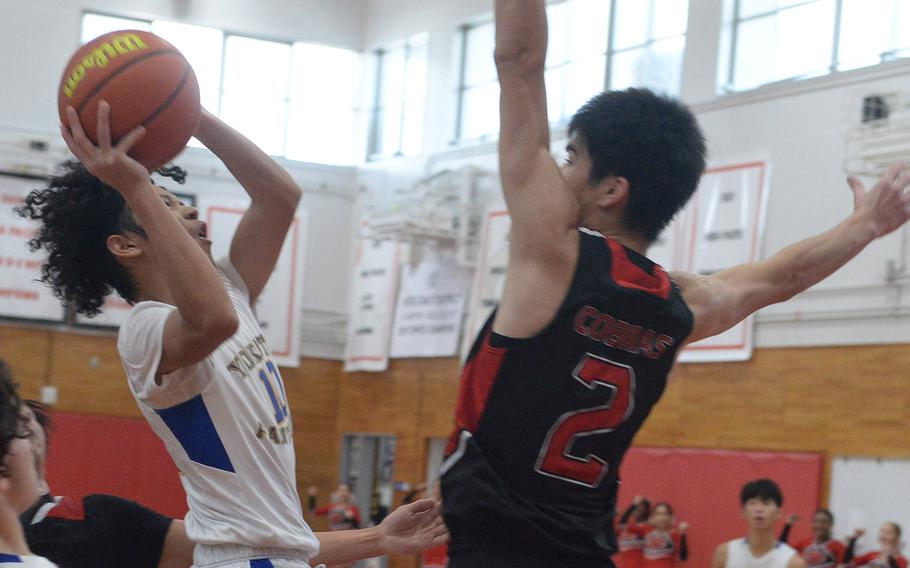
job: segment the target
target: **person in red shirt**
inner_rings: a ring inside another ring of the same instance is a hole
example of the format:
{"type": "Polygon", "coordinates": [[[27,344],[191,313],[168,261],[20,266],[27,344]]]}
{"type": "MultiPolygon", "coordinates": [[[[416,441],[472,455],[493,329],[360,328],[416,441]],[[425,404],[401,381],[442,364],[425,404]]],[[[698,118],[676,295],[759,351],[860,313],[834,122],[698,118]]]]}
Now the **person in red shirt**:
{"type": "MultiPolygon", "coordinates": [[[[818,509],[812,517],[812,536],[795,544],[794,547],[806,563],[809,568],[835,568],[846,561],[847,546],[843,542],[832,537],[832,530],[834,522],[833,514],[827,509],[818,509]]],[[[788,520],[780,540],[786,544],[790,528],[797,519],[794,514],[788,520]]],[[[858,536],[854,534],[853,539],[858,536]]]]}
{"type": "MultiPolygon", "coordinates": [[[[896,522],[886,522],[879,531],[879,538],[880,550],[867,553],[851,560],[849,566],[857,568],[908,568],[908,560],[900,552],[900,540],[902,532],[901,528],[896,522]]],[[[848,557],[852,555],[852,547],[855,541],[851,541],[848,557]]]]}
{"type": "Polygon", "coordinates": [[[617,533],[618,551],[612,558],[617,568],[641,568],[643,560],[644,535],[651,529],[646,524],[651,512],[651,505],[649,500],[639,494],[633,498],[632,502],[618,521],[617,533]]]}
{"type": "Polygon", "coordinates": [[[353,495],[348,484],[341,483],[331,495],[331,504],[316,508],[316,497],[318,493],[318,488],[314,486],[309,488],[308,492],[309,500],[309,510],[319,516],[327,516],[330,531],[355,529],[360,528],[362,522],[360,511],[353,502],[353,495]]]}
{"type": "Polygon", "coordinates": [[[676,565],[677,559],[685,561],[688,556],[687,538],[688,522],[679,523],[678,528],[674,528],[674,517],[672,507],[667,503],[663,502],[655,505],[651,518],[651,528],[644,536],[643,557],[642,568],[671,568],[676,565]]]}

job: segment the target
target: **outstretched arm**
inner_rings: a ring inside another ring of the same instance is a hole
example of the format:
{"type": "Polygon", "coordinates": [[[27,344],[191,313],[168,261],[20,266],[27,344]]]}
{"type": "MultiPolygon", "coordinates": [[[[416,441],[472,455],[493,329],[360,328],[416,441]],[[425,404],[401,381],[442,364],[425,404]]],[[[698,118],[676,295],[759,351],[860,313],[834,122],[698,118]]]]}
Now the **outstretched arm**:
{"type": "Polygon", "coordinates": [[[313,565],[324,564],[328,566],[342,565],[358,560],[390,554],[396,555],[415,554],[444,543],[448,540],[448,533],[441,517],[441,502],[433,499],[424,499],[399,507],[377,526],[365,529],[323,532],[316,533],[320,543],[320,550],[318,556],[310,560],[313,565]]]}
{"type": "Polygon", "coordinates": [[[496,35],[495,60],[501,88],[499,158],[502,187],[512,221],[510,262],[507,272],[502,304],[495,325],[496,332],[517,337],[533,335],[549,321],[557,306],[540,306],[540,298],[562,298],[574,268],[577,209],[575,198],[568,189],[558,166],[550,154],[546,95],[544,74],[547,48],[547,20],[545,0],[495,0],[496,35]],[[530,314],[540,314],[540,322],[528,319],[530,314]]]}
{"type": "Polygon", "coordinates": [[[250,302],[254,303],[272,273],[302,194],[300,189],[287,172],[272,159],[241,134],[208,112],[204,111],[195,136],[224,163],[251,198],[252,204],[241,220],[231,244],[230,260],[243,279],[250,293],[250,302]]]}
{"type": "Polygon", "coordinates": [[[695,327],[687,342],[693,342],[723,332],[763,307],[787,300],[821,281],[843,266],[874,240],[894,231],[910,219],[910,197],[904,192],[910,183],[910,171],[905,171],[902,163],[890,168],[870,191],[857,178],[851,177],[849,182],[854,194],[854,212],[845,220],[829,231],[787,247],[769,259],[745,264],[707,276],[678,273],[671,275],[682,290],[683,296],[695,315],[695,327]]]}

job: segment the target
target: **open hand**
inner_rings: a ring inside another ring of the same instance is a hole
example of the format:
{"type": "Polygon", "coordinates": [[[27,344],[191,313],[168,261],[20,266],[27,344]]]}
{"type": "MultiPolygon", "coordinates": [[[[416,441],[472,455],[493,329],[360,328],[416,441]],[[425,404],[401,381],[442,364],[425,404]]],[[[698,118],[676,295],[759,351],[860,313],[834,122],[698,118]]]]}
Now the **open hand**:
{"type": "Polygon", "coordinates": [[[447,542],[449,535],[442,518],[442,502],[434,499],[422,499],[409,504],[399,507],[384,519],[378,526],[381,536],[381,547],[384,553],[398,555],[418,553],[447,542]]]}
{"type": "Polygon", "coordinates": [[[865,533],[865,530],[861,528],[858,528],[854,530],[852,537],[854,539],[858,539],[862,537],[865,533]]]}
{"type": "Polygon", "coordinates": [[[871,190],[867,190],[859,179],[854,176],[847,178],[854,195],[854,214],[861,215],[868,219],[875,229],[876,237],[881,237],[890,233],[898,228],[910,219],[910,197],[904,192],[910,183],[910,171],[905,170],[906,166],[902,161],[888,169],[871,190]]]}
{"type": "Polygon", "coordinates": [[[799,519],[798,515],[794,514],[792,514],[787,517],[786,524],[792,525],[796,523],[799,519]]]}
{"type": "Polygon", "coordinates": [[[682,534],[686,534],[688,530],[689,526],[689,522],[681,522],[678,526],[678,531],[682,534]]]}
{"type": "Polygon", "coordinates": [[[98,145],[93,144],[86,134],[74,107],[67,107],[66,112],[69,126],[61,125],[61,132],[66,143],[70,150],[83,165],[95,176],[121,193],[127,193],[137,188],[149,185],[149,172],[143,165],[128,155],[129,150],[141,139],[145,132],[144,128],[140,126],[127,133],[116,145],[112,145],[110,129],[110,106],[106,101],[100,101],[97,115],[97,135],[98,145]]]}

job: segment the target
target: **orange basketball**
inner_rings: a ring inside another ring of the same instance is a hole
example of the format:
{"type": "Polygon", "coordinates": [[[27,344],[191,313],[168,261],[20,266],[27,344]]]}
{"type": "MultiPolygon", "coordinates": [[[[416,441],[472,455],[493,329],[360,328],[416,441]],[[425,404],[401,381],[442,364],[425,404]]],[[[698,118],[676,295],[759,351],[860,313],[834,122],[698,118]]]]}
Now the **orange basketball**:
{"type": "Polygon", "coordinates": [[[66,106],[74,107],[89,138],[96,144],[96,122],[99,101],[104,100],[110,104],[111,137],[114,142],[137,126],[145,126],[146,134],[128,153],[151,170],[166,164],[181,152],[197,127],[201,111],[198,83],[192,68],[180,52],[169,43],[151,33],[134,30],[123,30],[105,34],[82,46],[68,62],[58,91],[58,109],[62,124],[67,125],[66,106]]]}

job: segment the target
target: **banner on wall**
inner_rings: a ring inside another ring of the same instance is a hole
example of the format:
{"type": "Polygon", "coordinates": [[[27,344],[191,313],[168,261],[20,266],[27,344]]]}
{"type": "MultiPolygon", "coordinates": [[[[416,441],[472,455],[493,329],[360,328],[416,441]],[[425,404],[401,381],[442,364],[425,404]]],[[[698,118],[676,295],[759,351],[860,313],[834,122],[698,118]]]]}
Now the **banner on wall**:
{"type": "Polygon", "coordinates": [[[46,255],[29,251],[28,242],[35,234],[36,224],[19,216],[14,209],[21,205],[30,191],[45,183],[44,179],[10,174],[0,174],[0,316],[55,321],[62,321],[64,316],[63,306],[48,287],[38,281],[46,255]]]}
{"type": "MultiPolygon", "coordinates": [[[[691,231],[688,243],[685,270],[706,276],[743,263],[758,261],[763,232],[767,198],[768,168],[766,162],[752,162],[708,169],[703,176],[698,189],[687,209],[687,223],[691,231]]],[[[688,346],[681,354],[679,360],[683,362],[740,361],[751,358],[754,341],[754,317],[750,317],[723,333],[688,346]]]]}
{"type": "Polygon", "coordinates": [[[388,366],[390,339],[403,245],[392,241],[360,241],[356,260],[345,356],[345,372],[368,371],[378,372],[386,370],[388,366]]]}
{"type": "Polygon", "coordinates": [[[504,203],[490,205],[485,213],[478,256],[477,266],[472,287],[470,304],[468,309],[462,346],[462,359],[466,357],[478,334],[487,319],[502,297],[509,258],[509,237],[511,225],[511,219],[504,203]]]}
{"type": "MultiPolygon", "coordinates": [[[[305,258],[305,239],[307,224],[306,211],[297,211],[271,276],[255,304],[255,312],[271,351],[272,360],[280,366],[299,367],[300,360],[301,327],[302,323],[303,281],[305,258]]],[[[248,206],[248,201],[208,197],[201,201],[200,214],[207,222],[209,237],[212,241],[212,256],[216,259],[228,256],[234,234],[248,206]]]]}
{"type": "MultiPolygon", "coordinates": [[[[445,357],[455,355],[458,349],[458,341],[467,289],[470,282],[470,271],[458,265],[454,248],[443,249],[433,246],[425,246],[420,249],[420,258],[416,265],[406,264],[401,268],[401,282],[395,314],[390,353],[391,358],[422,357],[445,357]]],[[[410,254],[415,254],[413,247],[410,254]]]]}

